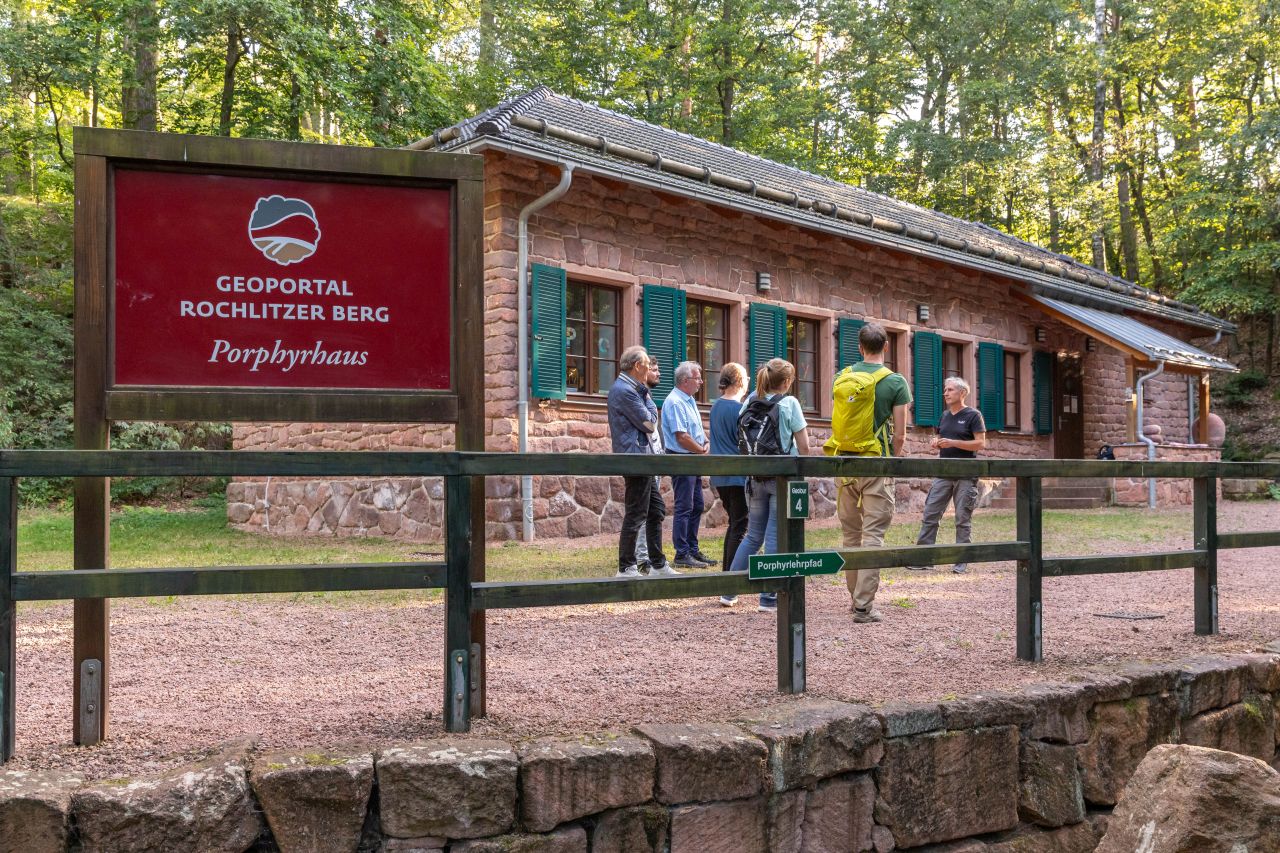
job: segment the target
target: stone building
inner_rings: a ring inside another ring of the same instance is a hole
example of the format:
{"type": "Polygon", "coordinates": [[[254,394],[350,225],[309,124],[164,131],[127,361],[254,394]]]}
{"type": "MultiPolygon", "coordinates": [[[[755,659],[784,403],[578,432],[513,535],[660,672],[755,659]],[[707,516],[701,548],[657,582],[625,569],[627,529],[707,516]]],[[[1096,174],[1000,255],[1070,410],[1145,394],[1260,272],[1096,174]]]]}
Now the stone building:
{"type": "MultiPolygon", "coordinates": [[[[916,400],[909,420],[908,453],[923,453],[940,412],[942,380],[957,373],[969,381],[989,427],[987,455],[1018,458],[1092,458],[1104,443],[1124,454],[1149,454],[1146,436],[1159,459],[1217,459],[1195,414],[1207,405],[1209,373],[1236,368],[1197,347],[1235,330],[1229,322],[1006,234],[614,113],[540,88],[422,140],[413,148],[482,154],[485,160],[484,257],[487,450],[505,452],[609,452],[604,400],[623,347],[643,342],[664,364],[664,398],[675,363],[691,357],[704,365],[706,404],[712,402],[719,366],[732,359],[752,367],[777,354],[798,365],[797,393],[809,416],[813,447],[828,437],[831,375],[857,355],[856,331],[870,319],[891,332],[888,362],[911,382],[916,400]],[[528,366],[518,355],[527,340],[528,366]]],[[[421,479],[272,481],[236,481],[228,489],[230,519],[244,528],[285,532],[394,535],[428,540],[441,534],[441,484],[421,479]]],[[[526,482],[488,478],[488,534],[491,539],[588,535],[617,530],[621,516],[621,480],[535,477],[526,482]]],[[[243,424],[235,427],[235,447],[247,449],[440,449],[452,446],[451,426],[347,424],[243,424]]],[[[927,482],[900,482],[899,507],[919,508],[927,482]]],[[[832,484],[818,482],[812,508],[817,516],[834,512],[832,484]]],[[[1124,483],[1108,493],[1113,500],[1143,502],[1145,485],[1124,483]]],[[[1186,500],[1186,493],[1165,485],[1162,501],[1186,500]]],[[[713,505],[710,525],[724,517],[713,505]]]]}

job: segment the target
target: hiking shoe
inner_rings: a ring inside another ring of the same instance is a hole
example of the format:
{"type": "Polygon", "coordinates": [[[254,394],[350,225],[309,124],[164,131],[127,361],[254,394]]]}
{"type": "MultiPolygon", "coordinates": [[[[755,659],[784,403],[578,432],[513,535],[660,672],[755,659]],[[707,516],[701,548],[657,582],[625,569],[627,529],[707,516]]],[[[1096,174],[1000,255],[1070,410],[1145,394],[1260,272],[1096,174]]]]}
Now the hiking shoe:
{"type": "Polygon", "coordinates": [[[776,602],[763,602],[763,601],[758,604],[758,612],[765,613],[777,613],[777,606],[776,602]]]}
{"type": "Polygon", "coordinates": [[[706,568],[710,564],[691,554],[682,557],[677,556],[673,565],[685,568],[706,568]]]}
{"type": "Polygon", "coordinates": [[[956,574],[965,574],[967,571],[967,564],[957,564],[952,568],[952,572],[956,574]]]}
{"type": "Polygon", "coordinates": [[[853,622],[860,624],[879,622],[884,621],[880,612],[873,608],[866,611],[855,609],[853,613],[853,622]]]}
{"type": "Polygon", "coordinates": [[[619,578],[638,578],[642,577],[636,564],[619,570],[615,576],[619,578]]]}
{"type": "Polygon", "coordinates": [[[736,596],[721,596],[719,599],[719,605],[726,607],[732,607],[736,605],[738,600],[736,596]]]}
{"type": "Polygon", "coordinates": [[[909,565],[905,567],[905,568],[911,571],[927,571],[931,569],[931,566],[913,565],[909,565]]]}
{"type": "Polygon", "coordinates": [[[649,573],[649,577],[653,577],[676,576],[682,574],[669,564],[665,564],[661,566],[652,568],[649,573]]]}
{"type": "Polygon", "coordinates": [[[692,556],[701,561],[709,566],[717,566],[719,561],[706,555],[699,550],[692,553],[692,556]]]}

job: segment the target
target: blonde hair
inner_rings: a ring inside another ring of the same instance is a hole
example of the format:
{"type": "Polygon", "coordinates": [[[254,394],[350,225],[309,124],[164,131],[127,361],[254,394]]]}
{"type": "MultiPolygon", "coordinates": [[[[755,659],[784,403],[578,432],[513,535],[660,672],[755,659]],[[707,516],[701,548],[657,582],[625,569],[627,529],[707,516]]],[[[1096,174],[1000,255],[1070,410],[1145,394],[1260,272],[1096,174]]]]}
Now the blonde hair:
{"type": "Polygon", "coordinates": [[[733,387],[744,387],[747,383],[747,372],[744,366],[735,362],[729,362],[722,366],[718,383],[718,387],[722,392],[733,387]]]}
{"type": "Polygon", "coordinates": [[[795,378],[795,367],[788,361],[781,358],[773,358],[764,364],[757,373],[756,380],[756,393],[761,396],[768,394],[778,393],[786,389],[795,378]]]}

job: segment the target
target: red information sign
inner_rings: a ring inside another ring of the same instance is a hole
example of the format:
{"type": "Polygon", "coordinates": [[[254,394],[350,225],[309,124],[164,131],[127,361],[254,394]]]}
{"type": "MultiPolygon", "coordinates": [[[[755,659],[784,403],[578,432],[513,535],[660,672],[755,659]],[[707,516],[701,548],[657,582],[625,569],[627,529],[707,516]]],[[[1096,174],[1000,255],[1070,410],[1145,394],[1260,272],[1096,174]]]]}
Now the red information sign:
{"type": "Polygon", "coordinates": [[[450,192],[444,189],[244,177],[118,168],[114,179],[114,381],[117,386],[154,386],[414,390],[450,389],[451,271],[450,192]]]}

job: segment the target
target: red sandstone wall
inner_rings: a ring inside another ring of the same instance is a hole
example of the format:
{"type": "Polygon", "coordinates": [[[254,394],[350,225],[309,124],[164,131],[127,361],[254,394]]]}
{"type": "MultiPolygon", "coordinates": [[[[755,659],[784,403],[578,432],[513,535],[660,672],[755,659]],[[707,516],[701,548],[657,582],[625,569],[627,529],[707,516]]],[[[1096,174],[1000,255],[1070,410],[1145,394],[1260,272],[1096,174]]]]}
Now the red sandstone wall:
{"type": "MultiPolygon", "coordinates": [[[[567,195],[532,218],[530,261],[566,267],[571,275],[623,287],[623,346],[642,340],[638,302],[643,283],[681,286],[693,296],[731,301],[731,359],[746,362],[745,305],[759,299],[754,286],[756,270],[770,270],[774,287],[767,300],[820,321],[826,354],[819,374],[831,375],[831,323],[840,315],[867,316],[903,333],[898,358],[910,380],[909,331],[915,328],[916,304],[929,304],[933,316],[925,327],[971,344],[988,339],[1016,349],[1083,349],[1083,335],[1036,314],[1011,294],[1009,281],[740,215],[664,194],[578,175],[567,195]],[[1047,329],[1047,343],[1032,342],[1036,325],[1047,329]]],[[[419,539],[439,537],[440,484],[403,478],[346,485],[239,481],[228,488],[230,521],[246,528],[293,532],[397,535],[419,539]]],[[[531,161],[487,153],[484,242],[487,450],[509,452],[517,450],[516,389],[516,223],[520,209],[555,185],[558,174],[531,161]]],[[[236,425],[236,448],[315,449],[437,449],[451,447],[451,428],[393,425],[292,425],[236,425]]],[[[616,531],[621,518],[621,481],[550,477],[534,479],[536,536],[577,536],[616,531]]],[[[530,419],[530,450],[537,452],[610,452],[603,397],[533,402],[530,419]]],[[[1086,450],[1124,440],[1126,391],[1124,358],[1106,348],[1086,356],[1086,450]]],[[[518,481],[491,478],[486,488],[489,538],[517,538],[520,528],[518,481]]],[[[1052,456],[1051,439],[1031,433],[1029,381],[1023,405],[1025,432],[990,436],[988,455],[1024,458],[1052,456]]],[[[899,508],[920,509],[928,482],[903,482],[898,487],[899,508]]],[[[816,483],[813,511],[818,518],[834,512],[832,484],[816,483]]],[[[929,430],[911,428],[908,435],[908,453],[926,453],[929,430]]],[[[811,445],[817,448],[827,437],[827,422],[819,418],[811,424],[811,445]]],[[[709,525],[723,524],[723,515],[708,489],[709,525]]],[[[976,385],[970,347],[966,377],[976,385]]]]}

